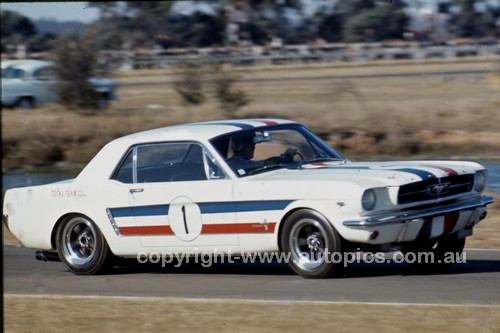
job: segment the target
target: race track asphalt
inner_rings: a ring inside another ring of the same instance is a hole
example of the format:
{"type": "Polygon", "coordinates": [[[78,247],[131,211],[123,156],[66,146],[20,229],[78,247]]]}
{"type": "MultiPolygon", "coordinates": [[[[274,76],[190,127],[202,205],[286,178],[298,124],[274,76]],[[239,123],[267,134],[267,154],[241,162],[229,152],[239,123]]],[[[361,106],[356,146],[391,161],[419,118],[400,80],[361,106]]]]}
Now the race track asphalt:
{"type": "Polygon", "coordinates": [[[466,250],[467,263],[452,265],[447,272],[435,273],[422,272],[409,264],[386,263],[382,264],[354,264],[346,270],[343,276],[329,279],[313,280],[304,279],[294,274],[286,264],[245,264],[241,263],[227,264],[219,264],[205,268],[198,265],[189,265],[178,268],[172,267],[163,268],[159,265],[140,265],[135,263],[116,268],[107,274],[94,276],[77,276],[71,273],[59,262],[42,262],[35,259],[34,250],[11,246],[4,246],[4,294],[59,295],[87,295],[190,298],[298,301],[357,302],[486,305],[500,305],[500,250],[466,250]]]}

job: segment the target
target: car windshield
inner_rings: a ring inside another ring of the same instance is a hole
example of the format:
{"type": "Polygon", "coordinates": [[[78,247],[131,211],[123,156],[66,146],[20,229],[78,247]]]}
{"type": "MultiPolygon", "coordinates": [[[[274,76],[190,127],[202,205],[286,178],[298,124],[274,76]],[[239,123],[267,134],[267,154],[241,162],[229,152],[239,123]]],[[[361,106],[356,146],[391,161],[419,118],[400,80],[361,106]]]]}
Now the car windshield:
{"type": "Polygon", "coordinates": [[[2,68],[1,70],[2,78],[11,79],[18,78],[22,78],[24,73],[23,70],[12,67],[8,67],[6,68],[2,68]]]}
{"type": "Polygon", "coordinates": [[[306,128],[299,125],[282,125],[280,126],[271,126],[227,134],[212,140],[212,144],[235,173],[240,177],[283,168],[299,168],[305,164],[323,161],[345,160],[340,154],[336,152],[320,139],[306,128]]]}

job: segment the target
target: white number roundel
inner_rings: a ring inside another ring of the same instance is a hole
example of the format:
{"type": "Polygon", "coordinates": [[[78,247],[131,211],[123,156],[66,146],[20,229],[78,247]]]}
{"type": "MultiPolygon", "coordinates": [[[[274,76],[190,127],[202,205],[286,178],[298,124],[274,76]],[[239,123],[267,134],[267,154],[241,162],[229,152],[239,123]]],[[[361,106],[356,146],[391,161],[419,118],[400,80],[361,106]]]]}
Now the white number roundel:
{"type": "Polygon", "coordinates": [[[201,212],[199,206],[189,198],[185,197],[177,197],[169,205],[168,217],[170,226],[175,235],[180,239],[184,241],[191,241],[197,238],[201,234],[202,224],[201,212]]]}

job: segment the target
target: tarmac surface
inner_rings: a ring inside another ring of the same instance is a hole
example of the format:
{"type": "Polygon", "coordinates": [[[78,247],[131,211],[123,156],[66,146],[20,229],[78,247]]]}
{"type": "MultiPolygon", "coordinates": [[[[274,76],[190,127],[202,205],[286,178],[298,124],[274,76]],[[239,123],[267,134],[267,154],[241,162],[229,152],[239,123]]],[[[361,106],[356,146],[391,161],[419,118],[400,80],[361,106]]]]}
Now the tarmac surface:
{"type": "Polygon", "coordinates": [[[178,268],[142,264],[132,261],[125,266],[117,267],[107,274],[94,276],[77,276],[70,272],[59,262],[42,262],[35,259],[34,250],[11,246],[4,246],[4,294],[55,295],[89,295],[139,297],[171,297],[201,299],[232,299],[255,300],[345,302],[433,304],[500,305],[500,250],[465,249],[466,262],[452,265],[446,272],[434,273],[424,272],[407,263],[353,264],[339,277],[327,279],[305,279],[294,274],[286,264],[272,263],[268,264],[220,263],[207,268],[192,263],[178,268]]]}

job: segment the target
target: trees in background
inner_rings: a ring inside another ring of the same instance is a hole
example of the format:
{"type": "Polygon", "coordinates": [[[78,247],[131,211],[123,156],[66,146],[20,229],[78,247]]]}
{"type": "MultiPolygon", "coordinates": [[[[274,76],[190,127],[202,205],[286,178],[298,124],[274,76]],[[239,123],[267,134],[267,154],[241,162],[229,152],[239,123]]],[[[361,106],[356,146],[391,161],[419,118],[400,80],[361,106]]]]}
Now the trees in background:
{"type": "Polygon", "coordinates": [[[495,30],[500,28],[497,26],[497,22],[500,22],[500,5],[494,5],[491,1],[483,0],[452,0],[452,3],[444,2],[447,6],[442,7],[443,11],[451,14],[449,24],[450,33],[458,37],[480,37],[495,34],[495,30]]]}
{"type": "Polygon", "coordinates": [[[18,45],[24,45],[27,52],[41,52],[49,50],[51,47],[51,43],[57,38],[57,34],[53,32],[44,32],[38,31],[36,25],[28,18],[15,12],[7,10],[0,11],[1,35],[1,53],[15,51],[15,47],[18,45]]]}
{"type": "MultiPolygon", "coordinates": [[[[343,16],[346,17],[342,35],[344,41],[349,42],[368,42],[395,39],[402,39],[404,33],[409,21],[409,16],[405,12],[406,3],[400,0],[384,1],[369,1],[354,1],[352,6],[348,10],[349,15],[343,16]]],[[[342,2],[343,6],[347,6],[347,2],[342,2]]]]}
{"type": "Polygon", "coordinates": [[[54,67],[59,79],[54,88],[59,97],[59,102],[63,105],[71,109],[97,109],[99,106],[99,94],[92,86],[89,80],[94,74],[97,66],[97,53],[92,42],[79,35],[73,34],[58,39],[55,43],[52,52],[55,64],[54,67]]]}
{"type": "MultiPolygon", "coordinates": [[[[178,3],[170,1],[115,2],[89,2],[88,6],[99,9],[100,18],[81,30],[95,41],[98,48],[107,50],[143,47],[211,47],[232,45],[244,42],[255,45],[268,45],[272,39],[279,39],[285,44],[304,44],[320,38],[328,42],[356,42],[401,39],[410,22],[409,9],[425,5],[426,1],[394,0],[339,0],[335,2],[321,1],[315,11],[306,15],[308,2],[301,0],[220,0],[194,3],[192,12],[183,15],[174,8],[178,3]],[[236,25],[237,42],[228,39],[229,30],[236,25]]],[[[451,34],[458,37],[477,37],[499,35],[500,5],[490,0],[440,0],[437,4],[438,12],[449,14],[448,29],[451,34]]],[[[30,51],[40,51],[48,49],[55,34],[40,34],[31,20],[12,11],[1,11],[1,40],[2,52],[6,51],[7,45],[25,43],[30,51]]]]}

